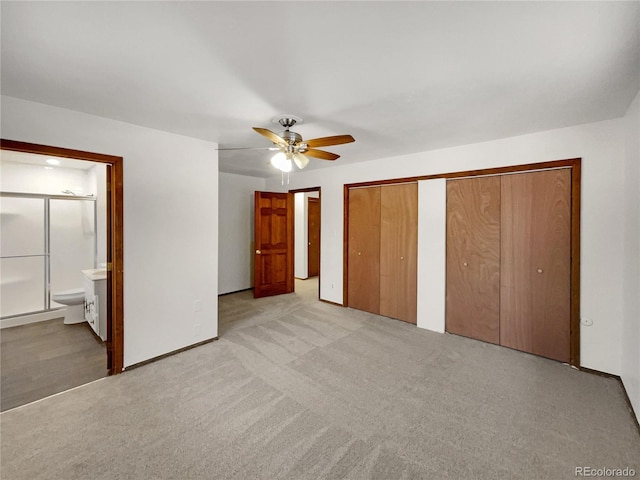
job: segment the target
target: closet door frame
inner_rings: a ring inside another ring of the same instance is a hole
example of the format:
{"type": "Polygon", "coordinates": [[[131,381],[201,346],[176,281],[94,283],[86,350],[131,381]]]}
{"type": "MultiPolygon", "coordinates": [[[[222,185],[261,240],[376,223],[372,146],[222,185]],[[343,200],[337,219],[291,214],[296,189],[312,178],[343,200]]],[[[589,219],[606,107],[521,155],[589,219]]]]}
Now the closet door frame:
{"type": "Polygon", "coordinates": [[[442,179],[451,179],[495,175],[500,175],[561,168],[569,168],[571,172],[571,232],[570,301],[570,365],[580,367],[580,214],[581,158],[568,159],[493,168],[464,171],[375,181],[345,184],[343,191],[344,202],[343,213],[344,217],[343,232],[343,306],[348,305],[348,232],[349,220],[348,215],[349,190],[353,188],[415,182],[423,180],[442,179]]]}

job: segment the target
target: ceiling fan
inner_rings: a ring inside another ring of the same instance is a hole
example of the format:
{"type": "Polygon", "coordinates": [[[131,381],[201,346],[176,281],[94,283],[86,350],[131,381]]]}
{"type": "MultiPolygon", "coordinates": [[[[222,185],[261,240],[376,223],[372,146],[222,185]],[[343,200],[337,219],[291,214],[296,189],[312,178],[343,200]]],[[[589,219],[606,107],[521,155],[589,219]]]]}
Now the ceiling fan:
{"type": "Polygon", "coordinates": [[[291,171],[294,163],[299,169],[303,169],[308,165],[310,157],[326,160],[335,160],[339,158],[339,155],[315,148],[354,142],[356,140],[350,135],[341,135],[317,138],[309,140],[303,140],[302,136],[296,132],[289,130],[294,124],[303,122],[302,118],[292,115],[282,115],[272,119],[273,123],[278,123],[286,129],[281,133],[277,134],[265,128],[253,127],[253,130],[270,140],[276,146],[268,148],[279,150],[271,159],[271,164],[280,170],[285,173],[291,171]]]}

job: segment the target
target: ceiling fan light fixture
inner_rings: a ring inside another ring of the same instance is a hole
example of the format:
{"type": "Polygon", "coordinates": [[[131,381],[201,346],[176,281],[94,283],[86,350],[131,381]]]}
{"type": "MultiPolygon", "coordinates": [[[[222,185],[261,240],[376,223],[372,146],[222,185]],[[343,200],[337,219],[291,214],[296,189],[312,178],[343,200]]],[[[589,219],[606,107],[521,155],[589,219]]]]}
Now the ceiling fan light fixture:
{"type": "Polygon", "coordinates": [[[281,166],[282,162],[286,160],[286,155],[282,152],[277,152],[271,159],[271,164],[275,167],[281,170],[281,166]]]}
{"type": "Polygon", "coordinates": [[[291,159],[287,157],[287,155],[283,152],[277,152],[271,159],[271,164],[275,167],[283,172],[290,172],[292,169],[292,163],[291,159]]]}
{"type": "Polygon", "coordinates": [[[293,157],[293,159],[296,165],[299,169],[303,169],[306,167],[309,162],[309,158],[307,157],[301,153],[296,153],[293,157]]]}

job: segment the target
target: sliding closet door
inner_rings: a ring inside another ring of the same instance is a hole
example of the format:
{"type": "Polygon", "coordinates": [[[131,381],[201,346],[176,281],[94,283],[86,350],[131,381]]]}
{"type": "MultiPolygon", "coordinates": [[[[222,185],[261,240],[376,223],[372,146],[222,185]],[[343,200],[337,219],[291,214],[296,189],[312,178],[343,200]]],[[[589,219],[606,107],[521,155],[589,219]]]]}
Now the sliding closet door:
{"type": "Polygon", "coordinates": [[[417,320],[417,236],[418,214],[418,188],[416,183],[381,186],[380,281],[380,314],[415,324],[417,320]]]}
{"type": "Polygon", "coordinates": [[[354,308],[378,314],[380,310],[380,187],[349,189],[348,258],[348,306],[354,308]]]}
{"type": "Polygon", "coordinates": [[[451,180],[447,181],[446,297],[446,331],[452,333],[498,344],[500,340],[500,198],[501,180],[498,176],[451,180]]]}
{"type": "Polygon", "coordinates": [[[501,314],[500,337],[502,345],[566,362],[570,360],[570,237],[571,173],[569,168],[537,172],[502,176],[501,292],[501,314]]]}

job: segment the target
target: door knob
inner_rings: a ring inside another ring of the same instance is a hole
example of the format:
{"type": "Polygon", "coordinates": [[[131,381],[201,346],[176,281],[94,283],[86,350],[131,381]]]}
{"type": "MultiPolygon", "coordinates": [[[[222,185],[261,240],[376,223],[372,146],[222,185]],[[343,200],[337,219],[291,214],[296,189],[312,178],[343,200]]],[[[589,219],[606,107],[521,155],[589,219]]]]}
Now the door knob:
{"type": "Polygon", "coordinates": [[[469,265],[467,264],[469,263],[465,262],[464,261],[463,266],[467,267],[469,265]]]}
{"type": "Polygon", "coordinates": [[[403,260],[404,260],[404,256],[401,256],[400,259],[403,260]]]}
{"type": "Polygon", "coordinates": [[[537,269],[537,273],[541,274],[543,273],[543,269],[539,268],[537,269]]]}
{"type": "Polygon", "coordinates": [[[261,249],[260,251],[259,249],[254,252],[257,254],[261,254],[261,249]]]}
{"type": "Polygon", "coordinates": [[[361,252],[358,252],[358,255],[361,256],[361,252]]]}
{"type": "Polygon", "coordinates": [[[308,245],[311,246],[311,242],[308,242],[308,245]]]}

